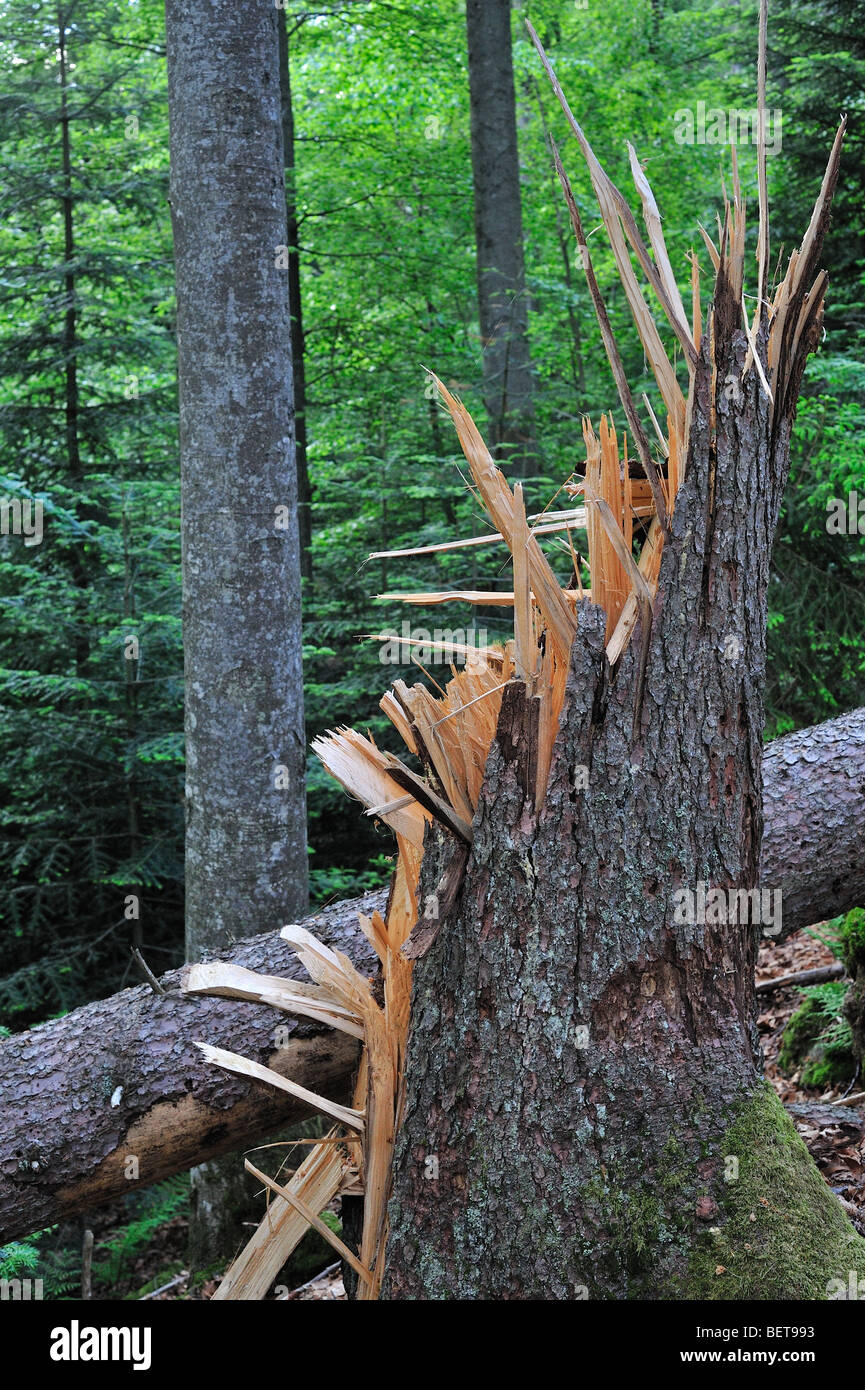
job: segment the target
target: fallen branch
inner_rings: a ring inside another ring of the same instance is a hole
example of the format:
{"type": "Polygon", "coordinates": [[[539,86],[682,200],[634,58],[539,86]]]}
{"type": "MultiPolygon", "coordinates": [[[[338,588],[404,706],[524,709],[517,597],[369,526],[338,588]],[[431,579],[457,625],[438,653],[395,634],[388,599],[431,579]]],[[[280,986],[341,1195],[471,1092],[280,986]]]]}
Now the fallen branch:
{"type": "Polygon", "coordinates": [[[770,993],[794,986],[804,986],[816,984],[835,979],[842,978],[846,973],[845,968],[841,962],[835,962],[834,964],[805,970],[788,974],[772,979],[759,982],[756,987],[757,993],[770,993]]]}
{"type": "Polygon", "coordinates": [[[178,1285],[189,1277],[189,1270],[183,1270],[168,1282],[142,1296],[138,1301],[146,1301],[154,1299],[178,1285]]]}

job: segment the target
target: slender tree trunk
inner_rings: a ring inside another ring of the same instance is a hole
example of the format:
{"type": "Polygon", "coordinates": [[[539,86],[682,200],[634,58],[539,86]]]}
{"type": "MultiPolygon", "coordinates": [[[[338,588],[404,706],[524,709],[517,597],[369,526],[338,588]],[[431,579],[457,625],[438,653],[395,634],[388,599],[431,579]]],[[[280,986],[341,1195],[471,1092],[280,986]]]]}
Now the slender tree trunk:
{"type": "Polygon", "coordinates": [[[307,896],[299,565],[287,276],[278,251],[285,246],[285,212],[276,10],[264,0],[242,6],[201,6],[191,0],[169,0],[167,7],[172,174],[171,195],[177,276],[181,453],[183,497],[184,639],[187,687],[187,958],[304,913],[307,896]]]}
{"type": "MultiPolygon", "coordinates": [[[[301,609],[294,436],[278,29],[283,20],[269,0],[252,0],[240,6],[169,0],[166,7],[171,141],[171,198],[177,282],[186,708],[186,951],[191,962],[240,938],[300,917],[307,904],[305,761],[301,656],[301,609]]],[[[192,1223],[193,1260],[200,1268],[240,1235],[226,1186],[243,1168],[229,1164],[221,1171],[199,1170],[193,1183],[201,1219],[192,1223]]]]}
{"type": "Polygon", "coordinates": [[[467,0],[466,9],[479,316],[483,361],[483,383],[491,453],[503,463],[511,462],[515,471],[524,473],[529,469],[534,451],[531,363],[529,349],[511,29],[510,0],[467,0]]]}
{"type": "MultiPolygon", "coordinates": [[[[69,59],[66,34],[68,15],[64,8],[58,8],[57,15],[61,151],[61,198],[64,244],[64,279],[62,344],[64,364],[64,424],[68,475],[73,489],[80,489],[83,481],[83,470],[80,450],[78,360],[78,313],[75,262],[76,257],[71,124],[68,95],[69,85],[69,59]]],[[[89,639],[87,627],[87,605],[88,575],[81,552],[77,546],[71,548],[70,565],[73,581],[80,594],[76,604],[78,616],[74,641],[77,673],[83,673],[89,654],[89,639]]]]}
{"type": "Polygon", "coordinates": [[[79,394],[77,368],[77,312],[74,264],[75,251],[70,122],[68,107],[68,62],[66,44],[66,17],[61,9],[58,13],[58,51],[61,107],[60,114],[62,172],[62,195],[64,242],[64,325],[63,336],[65,387],[65,428],[68,466],[73,483],[80,484],[82,471],[79,448],[78,425],[79,394]]]}
{"type": "Polygon", "coordinates": [[[311,598],[313,573],[311,541],[311,494],[307,454],[307,409],[305,371],[305,351],[299,257],[299,233],[297,208],[294,121],[291,85],[290,54],[286,20],[279,25],[281,102],[287,208],[288,282],[295,411],[296,459],[301,575],[307,581],[308,599],[311,598]]]}
{"type": "MultiPolygon", "coordinates": [[[[124,635],[124,699],[127,764],[126,777],[128,858],[131,864],[137,863],[140,850],[140,818],[139,790],[135,773],[136,762],[132,752],[139,733],[138,695],[139,658],[127,650],[126,643],[135,635],[127,631],[124,635]]],[[[129,520],[124,499],[121,523],[124,564],[124,618],[134,622],[136,618],[135,581],[131,551],[129,520]]],[[[139,950],[143,944],[143,932],[139,908],[131,922],[131,946],[139,950]]],[[[140,885],[136,882],[128,885],[128,892],[136,895],[140,885]]]]}
{"type": "MultiPolygon", "coordinates": [[[[403,1125],[397,1143],[385,1294],[392,1298],[827,1298],[832,1281],[865,1269],[865,1250],[762,1076],[754,979],[756,943],[778,900],[740,907],[740,894],[757,886],[762,828],[762,744],[767,594],[772,542],[788,470],[790,429],[805,358],[820,339],[822,282],[808,296],[829,214],[827,205],[815,226],[774,375],[774,413],[749,356],[734,252],[724,252],[694,381],[686,476],[678,491],[654,606],[614,671],[606,658],[604,612],[583,602],[548,786],[540,806],[529,797],[532,702],[523,683],[507,687],[474,826],[474,839],[462,889],[430,952],[415,968],[403,1125]]],[[[419,898],[435,890],[447,846],[431,843],[425,853],[419,898]]],[[[767,375],[765,308],[755,347],[767,375]]]]}

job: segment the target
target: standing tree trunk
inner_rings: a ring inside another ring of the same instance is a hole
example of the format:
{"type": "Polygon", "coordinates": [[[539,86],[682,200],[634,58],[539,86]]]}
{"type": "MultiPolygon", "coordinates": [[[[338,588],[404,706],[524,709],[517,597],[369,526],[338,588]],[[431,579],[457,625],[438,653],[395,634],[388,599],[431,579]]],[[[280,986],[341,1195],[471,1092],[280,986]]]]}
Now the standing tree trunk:
{"type": "Polygon", "coordinates": [[[305,354],[299,258],[299,233],[297,204],[294,123],[291,83],[290,55],[286,16],[279,24],[281,104],[284,153],[287,219],[288,278],[295,413],[296,461],[301,575],[307,582],[307,597],[310,602],[313,575],[312,556],[311,492],[308,467],[307,441],[305,354]]]}
{"type": "MultiPolygon", "coordinates": [[[[281,17],[269,0],[251,0],[242,6],[169,0],[166,7],[171,141],[171,198],[177,283],[186,707],[186,952],[191,962],[224,948],[234,940],[298,918],[307,905],[307,880],[300,586],[278,33],[281,17]]],[[[200,1170],[195,1188],[202,1217],[193,1236],[193,1258],[199,1266],[223,1251],[233,1225],[222,1178],[200,1170]]]]}
{"type": "Polygon", "coordinates": [[[491,452],[500,462],[511,462],[517,472],[526,473],[533,455],[532,380],[527,327],[527,311],[511,31],[510,0],[467,0],[466,11],[471,117],[471,135],[480,334],[483,351],[483,385],[491,452]]]}
{"type": "MultiPolygon", "coordinates": [[[[59,73],[62,178],[61,193],[64,239],[63,316],[62,346],[64,365],[64,418],[67,468],[71,486],[76,491],[83,489],[83,469],[80,448],[80,396],[78,376],[79,327],[78,318],[78,294],[76,282],[75,201],[73,174],[71,130],[72,119],[69,108],[69,58],[67,35],[71,15],[61,7],[57,11],[57,49],[59,73]]],[[[75,645],[76,672],[80,675],[84,673],[89,654],[88,611],[89,578],[81,547],[72,546],[70,564],[73,581],[79,592],[75,645]]]]}
{"type": "MultiPolygon", "coordinates": [[[[865,1250],[761,1075],[753,965],[761,923],[777,912],[777,901],[743,899],[757,884],[762,824],[762,696],[771,547],[788,470],[790,432],[805,358],[819,341],[826,276],[817,270],[840,153],[840,131],[813,222],[770,311],[765,296],[768,242],[765,202],[761,196],[759,311],[752,347],[743,324],[744,213],[738,190],[724,229],[712,307],[704,336],[695,324],[684,481],[668,492],[670,518],[656,593],[619,660],[608,658],[607,614],[582,601],[546,793],[535,800],[533,697],[525,681],[509,682],[486,768],[463,885],[428,954],[415,965],[403,1125],[397,1141],[385,1294],[391,1298],[826,1298],[850,1270],[865,1272],[865,1250]]],[[[428,834],[419,899],[435,892],[449,849],[428,834]]],[[[607,201],[614,236],[623,204],[587,151],[594,182],[607,201]]],[[[650,225],[659,279],[668,267],[662,239],[650,225]]],[[[626,414],[634,403],[620,378],[626,414]]]]}

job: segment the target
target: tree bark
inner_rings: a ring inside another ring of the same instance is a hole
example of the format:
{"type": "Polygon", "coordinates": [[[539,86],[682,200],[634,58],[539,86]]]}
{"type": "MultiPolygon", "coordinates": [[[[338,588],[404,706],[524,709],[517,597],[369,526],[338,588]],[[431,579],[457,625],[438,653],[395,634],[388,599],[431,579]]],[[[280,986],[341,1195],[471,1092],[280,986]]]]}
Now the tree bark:
{"type": "MultiPolygon", "coordinates": [[[[181,460],[186,763],[186,956],[191,961],[253,932],[259,923],[284,921],[304,913],[308,903],[300,576],[279,43],[284,19],[268,0],[233,6],[169,0],[166,7],[171,143],[171,197],[176,269],[181,460]]],[[[201,1269],[237,1245],[253,1185],[239,1164],[198,1167],[192,1177],[191,1263],[201,1269]]]]}
{"type": "Polygon", "coordinates": [[[172,217],[177,281],[186,700],[186,877],[187,959],[221,947],[265,924],[295,919],[307,908],[307,875],[300,593],[285,205],[277,23],[283,18],[268,0],[236,6],[167,0],[172,217]]]}
{"type": "MultiPolygon", "coordinates": [[[[270,1089],[246,1083],[203,1063],[193,1041],[208,1041],[252,1057],[338,1102],[349,1101],[358,1052],[353,1040],[250,1004],[180,995],[180,970],[162,976],[163,999],[142,985],[0,1042],[0,1112],[5,1118],[0,1174],[0,1242],[13,1239],[215,1156],[263,1138],[279,1125],[296,1121],[304,1112],[270,1089]],[[123,1164],[128,1153],[139,1156],[139,1177],[126,1177],[123,1164]],[[287,1026],[287,1047],[274,1053],[275,1027],[287,1026]],[[124,1088],[119,1105],[109,1104],[118,1084],[124,1088]]],[[[865,781],[858,772],[865,759],[865,712],[863,708],[831,722],[775,740],[764,754],[764,794],[768,812],[761,865],[762,882],[781,885],[785,901],[784,935],[865,901],[865,781]],[[805,832],[794,810],[814,804],[805,832]],[[774,816],[788,810],[783,833],[775,833],[774,816]],[[813,855],[810,883],[803,871],[813,855]]],[[[385,911],[385,891],[335,905],[305,921],[327,943],[345,951],[365,972],[374,969],[374,958],[357,925],[357,912],[385,911]]],[[[224,955],[235,963],[270,975],[297,975],[296,956],[276,932],[236,944],[224,955]]]]}
{"type": "MultiPolygon", "coordinates": [[[[306,1108],[272,1088],[229,1075],[204,1061],[195,1040],[209,1042],[240,1052],[339,1102],[349,1102],[359,1046],[352,1037],[254,1004],[180,993],[181,969],[162,975],[163,998],[146,986],[130,989],[0,1042],[0,1112],[3,1116],[3,1141],[0,1153],[0,1244],[59,1221],[267,1135],[308,1115],[306,1108]]],[[[357,912],[383,906],[379,895],[370,895],[315,914],[306,924],[331,947],[345,951],[360,969],[371,974],[376,959],[357,925],[357,912]]],[[[235,963],[265,974],[306,978],[291,947],[274,932],[235,945],[230,956],[235,963]]]]}
{"type": "Polygon", "coordinates": [[[490,451],[503,464],[511,462],[517,472],[526,473],[533,455],[532,380],[528,338],[520,181],[512,52],[510,0],[467,0],[466,9],[479,319],[483,358],[484,400],[488,418],[490,451]]]}
{"type": "Polygon", "coordinates": [[[820,725],[786,734],[767,745],[763,754],[763,804],[765,821],[761,852],[761,878],[766,884],[783,884],[783,927],[777,939],[782,940],[805,925],[839,915],[865,902],[865,748],[865,710],[858,709],[820,725]]]}
{"type": "MultiPolygon", "coordinates": [[[[865,1250],[763,1078],[753,971],[761,922],[771,918],[774,904],[738,905],[758,883],[763,822],[762,745],[767,596],[772,544],[788,470],[790,430],[805,358],[820,339],[820,294],[793,302],[802,335],[776,379],[774,414],[749,357],[733,258],[722,255],[710,323],[695,372],[686,475],[677,495],[653,607],[614,670],[605,656],[606,613],[583,601],[546,795],[538,806],[529,793],[531,699],[522,682],[506,688],[474,825],[474,837],[462,890],[428,954],[415,965],[403,1122],[397,1138],[384,1296],[395,1299],[480,1299],[827,1298],[832,1281],[865,1269],[865,1250]]],[[[425,851],[419,894],[434,891],[446,849],[441,832],[425,851]]],[[[767,317],[764,309],[755,345],[766,374],[767,317]]],[[[808,254],[818,256],[829,212],[826,205],[808,254]]]]}

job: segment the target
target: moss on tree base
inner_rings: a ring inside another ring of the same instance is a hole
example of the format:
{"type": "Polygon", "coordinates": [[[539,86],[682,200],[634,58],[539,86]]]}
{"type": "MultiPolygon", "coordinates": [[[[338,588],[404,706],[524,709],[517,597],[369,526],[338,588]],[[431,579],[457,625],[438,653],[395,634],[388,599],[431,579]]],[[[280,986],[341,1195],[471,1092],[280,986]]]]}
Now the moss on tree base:
{"type": "Polygon", "coordinates": [[[851,1271],[857,1276],[865,1293],[865,1239],[857,1235],[834,1194],[825,1183],[777,1096],[768,1085],[761,1086],[739,1107],[719,1149],[724,1159],[738,1160],[738,1175],[725,1182],[718,1222],[699,1237],[686,1278],[672,1297],[705,1300],[824,1300],[846,1296],[840,1291],[849,1287],[851,1271]]]}

